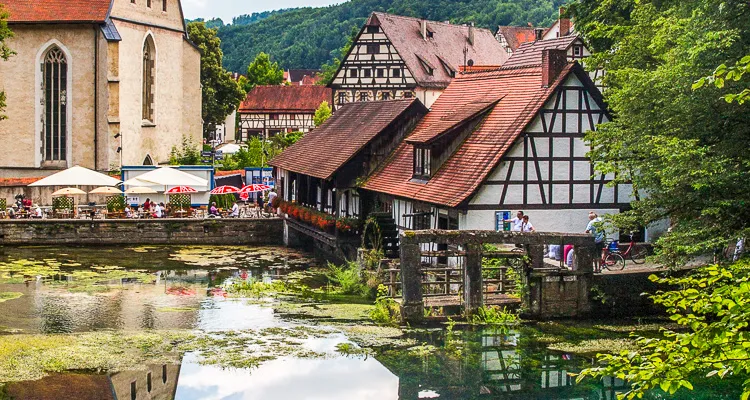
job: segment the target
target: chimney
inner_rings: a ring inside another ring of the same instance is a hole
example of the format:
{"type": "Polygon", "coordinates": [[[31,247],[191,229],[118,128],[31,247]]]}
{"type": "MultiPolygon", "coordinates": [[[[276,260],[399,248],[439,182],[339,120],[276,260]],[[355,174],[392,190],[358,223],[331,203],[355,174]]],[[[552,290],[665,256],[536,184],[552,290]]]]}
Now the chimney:
{"type": "Polygon", "coordinates": [[[568,18],[563,18],[566,11],[565,7],[559,7],[559,37],[568,36],[571,32],[571,20],[568,18]]]}
{"type": "Polygon", "coordinates": [[[469,27],[468,41],[471,46],[474,46],[475,40],[475,32],[474,23],[471,23],[471,25],[469,27]]]}
{"type": "Polygon", "coordinates": [[[427,21],[425,20],[421,20],[421,27],[420,25],[421,30],[421,34],[424,40],[427,40],[427,21]]]}
{"type": "Polygon", "coordinates": [[[565,50],[553,49],[547,49],[542,51],[542,87],[549,87],[558,77],[567,64],[567,55],[565,50]]]}
{"type": "Polygon", "coordinates": [[[543,39],[544,29],[542,28],[536,28],[534,29],[535,35],[535,41],[538,41],[543,39]]]}

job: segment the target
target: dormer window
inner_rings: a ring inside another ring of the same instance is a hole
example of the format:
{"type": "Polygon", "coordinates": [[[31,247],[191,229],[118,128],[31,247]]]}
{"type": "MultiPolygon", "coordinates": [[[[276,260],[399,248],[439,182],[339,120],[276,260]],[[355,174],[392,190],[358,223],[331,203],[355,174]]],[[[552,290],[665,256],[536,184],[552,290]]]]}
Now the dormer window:
{"type": "Polygon", "coordinates": [[[434,38],[434,32],[428,30],[427,33],[427,38],[434,38]]]}
{"type": "Polygon", "coordinates": [[[583,51],[582,50],[582,46],[578,45],[574,46],[573,47],[573,53],[574,57],[578,57],[582,56],[583,51]]]}
{"type": "Polygon", "coordinates": [[[413,175],[414,179],[429,179],[431,174],[431,150],[428,148],[422,148],[414,147],[414,156],[413,175]]]}

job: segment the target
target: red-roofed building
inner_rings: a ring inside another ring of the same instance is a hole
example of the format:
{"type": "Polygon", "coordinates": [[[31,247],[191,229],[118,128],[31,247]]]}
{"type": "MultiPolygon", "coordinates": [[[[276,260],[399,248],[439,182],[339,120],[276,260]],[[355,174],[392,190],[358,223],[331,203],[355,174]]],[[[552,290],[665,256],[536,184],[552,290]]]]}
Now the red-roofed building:
{"type": "Polygon", "coordinates": [[[526,210],[538,231],[579,232],[585,230],[588,212],[615,213],[629,206],[632,188],[627,185],[608,187],[612,177],[595,174],[587,154],[589,149],[583,139],[585,132],[610,119],[598,90],[578,63],[569,63],[563,51],[549,50],[539,54],[539,60],[534,64],[492,71],[461,74],[449,86],[414,130],[390,157],[384,166],[370,176],[362,188],[377,193],[376,202],[392,213],[400,229],[468,229],[491,230],[502,226],[503,211],[526,210]]]}
{"type": "Polygon", "coordinates": [[[535,27],[529,23],[528,26],[499,26],[496,34],[496,38],[501,44],[508,54],[512,55],[522,44],[536,41],[552,39],[576,35],[572,19],[564,18],[565,8],[561,7],[559,10],[559,18],[553,25],[547,28],[535,27]]]}
{"type": "Polygon", "coordinates": [[[251,90],[239,108],[240,120],[240,129],[237,140],[245,142],[255,136],[267,138],[282,132],[308,132],[315,128],[313,117],[316,111],[323,102],[332,103],[332,90],[324,86],[314,85],[278,85],[274,86],[258,86],[251,90]]]}
{"type": "Polygon", "coordinates": [[[336,106],[352,102],[409,98],[417,98],[429,108],[453,79],[461,67],[477,65],[502,65],[509,56],[490,30],[463,25],[459,25],[375,12],[370,17],[355,40],[350,52],[345,57],[330,86],[333,90],[336,106]]]}
{"type": "Polygon", "coordinates": [[[0,88],[7,96],[6,120],[0,122],[0,141],[13,145],[13,151],[0,152],[0,177],[42,177],[75,165],[103,171],[125,165],[168,162],[172,147],[180,147],[185,137],[199,144],[202,138],[200,70],[200,52],[187,36],[180,0],[0,0],[0,10],[8,13],[8,24],[15,35],[5,42],[15,53],[8,61],[0,61],[0,88]]]}

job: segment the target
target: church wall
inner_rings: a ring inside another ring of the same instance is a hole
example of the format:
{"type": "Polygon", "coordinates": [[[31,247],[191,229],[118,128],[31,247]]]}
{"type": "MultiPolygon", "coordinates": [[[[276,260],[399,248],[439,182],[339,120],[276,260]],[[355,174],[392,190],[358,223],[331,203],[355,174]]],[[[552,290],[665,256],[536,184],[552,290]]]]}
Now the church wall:
{"type": "Polygon", "coordinates": [[[134,3],[129,0],[115,0],[110,14],[112,18],[117,18],[127,20],[134,22],[136,21],[182,31],[184,30],[184,25],[182,13],[180,11],[179,0],[151,0],[151,8],[147,7],[147,0],[136,0],[134,3]],[[167,1],[167,12],[162,11],[163,1],[167,1]]]}
{"type": "MultiPolygon", "coordinates": [[[[41,124],[38,119],[42,110],[37,93],[41,85],[37,80],[38,63],[36,58],[55,40],[66,50],[72,79],[68,84],[68,98],[71,103],[70,125],[68,131],[69,143],[68,166],[79,165],[94,169],[94,150],[93,146],[94,124],[94,52],[93,48],[95,31],[93,26],[56,25],[42,26],[12,25],[15,36],[6,42],[17,54],[7,61],[0,61],[0,90],[5,91],[7,96],[6,120],[0,122],[0,141],[8,146],[0,154],[0,174],[7,176],[19,176],[24,174],[23,169],[39,168],[42,158],[40,150],[41,124]]],[[[46,175],[38,171],[31,171],[34,176],[46,175]]]]}
{"type": "Polygon", "coordinates": [[[196,146],[200,144],[202,129],[200,119],[201,92],[199,71],[200,61],[198,52],[184,41],[183,33],[115,20],[115,24],[123,39],[119,47],[119,63],[120,81],[119,86],[120,106],[119,113],[123,144],[123,165],[141,165],[148,154],[156,164],[167,162],[173,146],[181,146],[183,135],[190,138],[196,146]],[[155,119],[153,125],[142,120],[143,69],[143,47],[147,34],[153,35],[156,50],[155,109],[155,119]]]}

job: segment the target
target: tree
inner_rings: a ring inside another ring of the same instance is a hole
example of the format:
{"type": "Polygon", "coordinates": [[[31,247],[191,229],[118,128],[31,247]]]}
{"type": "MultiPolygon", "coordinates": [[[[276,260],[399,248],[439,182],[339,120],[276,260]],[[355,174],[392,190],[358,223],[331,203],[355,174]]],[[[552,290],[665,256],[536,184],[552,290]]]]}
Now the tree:
{"type": "Polygon", "coordinates": [[[323,64],[322,68],[321,79],[316,83],[319,85],[326,86],[330,84],[333,80],[340,67],[342,60],[345,59],[359,34],[359,27],[353,27],[346,44],[339,50],[339,55],[334,57],[332,62],[323,64]]]}
{"type": "Polygon", "coordinates": [[[173,146],[171,150],[169,162],[170,165],[196,165],[200,164],[201,158],[201,154],[197,146],[191,142],[189,138],[183,136],[182,140],[181,147],[173,146]]]}
{"type": "MultiPolygon", "coordinates": [[[[7,22],[9,15],[3,8],[3,4],[0,4],[0,59],[6,61],[15,53],[6,45],[5,40],[13,37],[13,32],[9,28],[7,22]]],[[[6,94],[0,90],[0,121],[8,118],[3,113],[6,106],[6,94]]]]}
{"type": "Polygon", "coordinates": [[[320,104],[314,115],[314,123],[316,127],[318,127],[331,117],[332,113],[332,109],[327,101],[325,101],[320,104]]]}
{"type": "MultiPolygon", "coordinates": [[[[618,183],[632,183],[637,194],[632,210],[611,218],[611,222],[619,226],[644,226],[664,218],[670,218],[671,231],[656,242],[657,258],[671,266],[678,266],[688,259],[748,236],[750,211],[750,156],[746,150],[750,132],[750,114],[742,104],[747,98],[747,82],[742,80],[748,64],[750,7],[745,0],[614,0],[606,2],[580,0],[570,8],[576,19],[576,28],[594,48],[595,53],[587,62],[590,67],[605,67],[605,97],[616,119],[587,134],[592,147],[590,154],[598,171],[615,175],[618,183]],[[726,67],[727,60],[741,60],[733,67],[726,67]]],[[[652,280],[680,289],[652,295],[655,302],[666,307],[673,320],[684,329],[679,332],[664,330],[662,338],[638,338],[639,350],[597,357],[603,366],[584,370],[580,376],[614,376],[630,381],[631,388],[624,397],[635,398],[654,388],[673,393],[681,388],[692,389],[691,379],[700,374],[715,379],[733,375],[741,377],[750,374],[750,316],[750,262],[741,259],[738,263],[704,267],[683,278],[659,278],[653,275],[652,280]]],[[[743,399],[750,397],[750,379],[743,383],[743,399]]]]}
{"type": "Polygon", "coordinates": [[[217,125],[223,123],[226,117],[234,111],[245,97],[245,93],[237,82],[233,80],[229,72],[224,69],[222,65],[223,53],[220,47],[221,42],[217,35],[217,30],[207,28],[204,22],[192,22],[187,25],[189,37],[201,49],[202,116],[204,121],[204,138],[211,139],[217,125]]]}
{"type": "Polygon", "coordinates": [[[246,81],[243,81],[246,92],[250,92],[255,86],[262,85],[280,85],[283,81],[284,71],[278,67],[278,62],[271,63],[270,56],[265,53],[261,52],[247,68],[246,81]]]}

